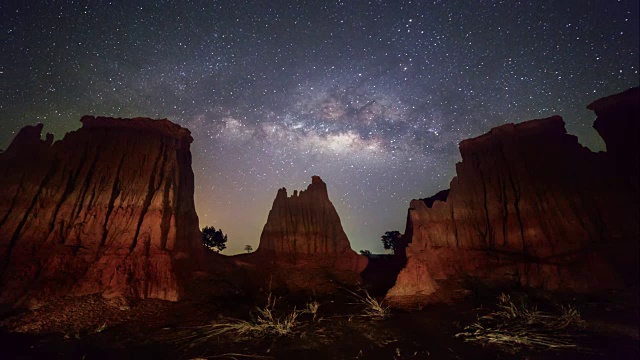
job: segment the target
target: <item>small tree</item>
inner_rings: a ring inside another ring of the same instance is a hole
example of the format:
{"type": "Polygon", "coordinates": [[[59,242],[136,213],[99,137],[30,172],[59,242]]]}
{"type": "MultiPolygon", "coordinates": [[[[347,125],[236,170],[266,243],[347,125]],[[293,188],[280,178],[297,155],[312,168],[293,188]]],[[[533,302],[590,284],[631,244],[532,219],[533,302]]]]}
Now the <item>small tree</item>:
{"type": "Polygon", "coordinates": [[[368,257],[372,255],[371,251],[369,250],[360,250],[360,254],[368,257]]]}
{"type": "Polygon", "coordinates": [[[202,230],[203,240],[203,245],[209,249],[216,252],[220,252],[226,248],[227,235],[223,234],[221,229],[217,230],[212,226],[208,227],[204,227],[202,230]]]}
{"type": "Polygon", "coordinates": [[[399,231],[387,231],[384,235],[380,236],[383,243],[384,249],[389,250],[393,250],[391,251],[395,254],[396,247],[398,244],[398,240],[401,239],[402,235],[399,231]]]}
{"type": "Polygon", "coordinates": [[[253,251],[253,249],[251,245],[245,245],[244,250],[248,253],[249,253],[253,251]]]}

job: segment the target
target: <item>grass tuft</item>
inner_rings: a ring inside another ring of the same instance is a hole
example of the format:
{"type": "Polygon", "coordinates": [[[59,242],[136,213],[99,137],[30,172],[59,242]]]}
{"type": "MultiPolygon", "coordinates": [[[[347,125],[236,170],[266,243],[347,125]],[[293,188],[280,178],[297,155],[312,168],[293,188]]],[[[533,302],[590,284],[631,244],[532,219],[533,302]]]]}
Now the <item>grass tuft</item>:
{"type": "Polygon", "coordinates": [[[476,322],[467,326],[455,336],[469,342],[475,342],[484,345],[493,344],[506,351],[516,352],[522,349],[559,350],[569,349],[578,350],[586,350],[577,345],[578,331],[585,327],[585,323],[576,309],[570,306],[563,306],[559,314],[550,313],[539,310],[524,303],[518,305],[513,302],[509,296],[503,293],[498,296],[498,305],[496,310],[484,316],[478,318],[476,322]]]}
{"type": "Polygon", "coordinates": [[[364,306],[363,312],[360,316],[375,320],[383,320],[388,318],[392,314],[388,306],[384,305],[384,301],[379,301],[373,297],[365,290],[363,295],[361,295],[347,289],[356,299],[356,304],[364,306]]]}
{"type": "Polygon", "coordinates": [[[317,316],[318,311],[320,306],[320,303],[314,300],[309,302],[308,303],[307,301],[305,310],[303,312],[313,315],[313,321],[315,321],[317,316]]]}
{"type": "Polygon", "coordinates": [[[274,336],[287,336],[292,335],[297,324],[297,319],[301,312],[295,309],[292,311],[281,316],[275,315],[275,308],[277,299],[269,293],[266,306],[256,308],[256,314],[250,321],[232,318],[224,319],[220,321],[202,326],[191,328],[196,330],[196,332],[183,333],[179,341],[190,343],[192,346],[210,339],[213,337],[229,333],[240,335],[249,335],[253,337],[274,336]]]}

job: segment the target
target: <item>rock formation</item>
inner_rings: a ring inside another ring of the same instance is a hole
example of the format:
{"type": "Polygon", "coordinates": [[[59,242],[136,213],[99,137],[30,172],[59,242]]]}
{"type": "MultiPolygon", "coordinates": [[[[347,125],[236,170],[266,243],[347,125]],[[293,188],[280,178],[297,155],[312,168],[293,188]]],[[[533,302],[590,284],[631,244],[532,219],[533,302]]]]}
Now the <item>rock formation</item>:
{"type": "Polygon", "coordinates": [[[618,176],[633,187],[629,190],[637,189],[640,170],[640,157],[637,142],[640,132],[640,121],[638,121],[638,105],[640,93],[637,87],[621,93],[600,99],[590,104],[587,108],[594,111],[598,117],[594,123],[594,127],[603,139],[605,143],[608,156],[608,166],[614,176],[618,176]]]}
{"type": "Polygon", "coordinates": [[[343,229],[337,212],[329,199],[326,185],[319,176],[313,176],[311,184],[304,190],[299,193],[295,190],[291,197],[287,197],[287,190],[283,188],[279,189],[260,238],[260,242],[257,253],[267,256],[274,256],[293,263],[299,263],[311,258],[311,261],[323,266],[358,272],[362,271],[366,265],[366,257],[357,254],[351,249],[349,241],[343,229]]]}
{"type": "MultiPolygon", "coordinates": [[[[290,289],[311,289],[316,285],[309,285],[316,282],[323,282],[327,275],[336,276],[348,282],[346,274],[356,275],[363,271],[367,264],[367,258],[354,252],[342,227],[340,219],[328,196],[326,185],[319,176],[312,176],[312,182],[305,191],[295,192],[289,197],[285,188],[279,189],[261,236],[258,250],[252,254],[240,256],[239,259],[256,263],[272,275],[283,269],[281,276],[276,276],[277,280],[283,282],[290,289]]],[[[351,280],[357,277],[350,276],[351,280]]]]}
{"type": "Polygon", "coordinates": [[[607,143],[607,153],[593,153],[579,144],[577,138],[566,133],[563,121],[559,116],[496,127],[486,134],[460,143],[462,161],[456,165],[457,176],[451,181],[449,193],[438,193],[438,199],[413,200],[410,205],[405,236],[409,243],[407,250],[407,265],[386,297],[398,305],[410,305],[427,302],[439,297],[437,293],[453,281],[471,277],[495,283],[514,281],[523,285],[555,290],[588,291],[620,287],[630,283],[637,283],[638,265],[639,213],[638,160],[634,141],[638,138],[639,92],[637,88],[595,102],[588,107],[598,114],[595,126],[607,143]]]}
{"type": "Polygon", "coordinates": [[[24,127],[6,151],[0,155],[0,302],[7,303],[70,294],[77,295],[101,293],[106,297],[152,298],[178,301],[182,292],[182,272],[202,250],[193,199],[194,185],[190,149],[192,138],[189,131],[167,120],[135,119],[120,119],[86,116],[81,119],[83,127],[66,135],[63,139],[54,143],[51,134],[41,141],[42,125],[24,127]]]}

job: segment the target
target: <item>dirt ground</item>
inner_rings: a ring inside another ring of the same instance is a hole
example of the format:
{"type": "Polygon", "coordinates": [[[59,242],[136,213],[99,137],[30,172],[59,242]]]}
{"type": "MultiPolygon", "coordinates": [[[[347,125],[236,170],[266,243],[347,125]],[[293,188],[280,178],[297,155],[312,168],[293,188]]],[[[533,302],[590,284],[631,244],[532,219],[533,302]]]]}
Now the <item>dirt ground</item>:
{"type": "Polygon", "coordinates": [[[495,293],[479,295],[475,293],[455,304],[436,304],[409,311],[393,310],[388,318],[378,321],[362,315],[364,307],[345,289],[323,297],[302,296],[280,293],[274,311],[284,314],[305,308],[307,303],[315,301],[319,304],[317,314],[300,313],[291,334],[283,336],[258,336],[230,333],[204,338],[201,326],[223,322],[230,318],[249,320],[257,307],[264,306],[267,301],[266,293],[255,296],[222,296],[203,293],[178,303],[150,300],[133,303],[108,303],[99,296],[59,299],[37,309],[27,310],[5,309],[0,318],[0,351],[3,359],[246,359],[359,359],[639,359],[637,297],[619,293],[587,298],[551,298],[547,295],[516,293],[512,296],[529,296],[542,306],[546,303],[557,302],[570,303],[577,308],[588,325],[579,335],[580,351],[542,351],[523,348],[510,351],[463,341],[455,336],[464,326],[473,322],[495,304],[495,293]]]}

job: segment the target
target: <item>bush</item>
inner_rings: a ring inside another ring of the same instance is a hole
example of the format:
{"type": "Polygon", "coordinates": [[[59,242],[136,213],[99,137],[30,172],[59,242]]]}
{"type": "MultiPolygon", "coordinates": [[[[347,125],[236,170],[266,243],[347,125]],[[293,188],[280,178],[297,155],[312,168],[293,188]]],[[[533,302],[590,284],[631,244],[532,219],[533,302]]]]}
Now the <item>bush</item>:
{"type": "Polygon", "coordinates": [[[381,236],[381,240],[383,244],[384,249],[389,250],[390,250],[395,254],[396,249],[400,242],[402,238],[402,234],[398,231],[386,231],[385,234],[381,236]]]}
{"type": "Polygon", "coordinates": [[[209,249],[213,251],[220,252],[226,248],[227,235],[223,234],[221,229],[217,230],[212,226],[208,227],[204,227],[202,230],[202,235],[203,245],[209,249]]]}

